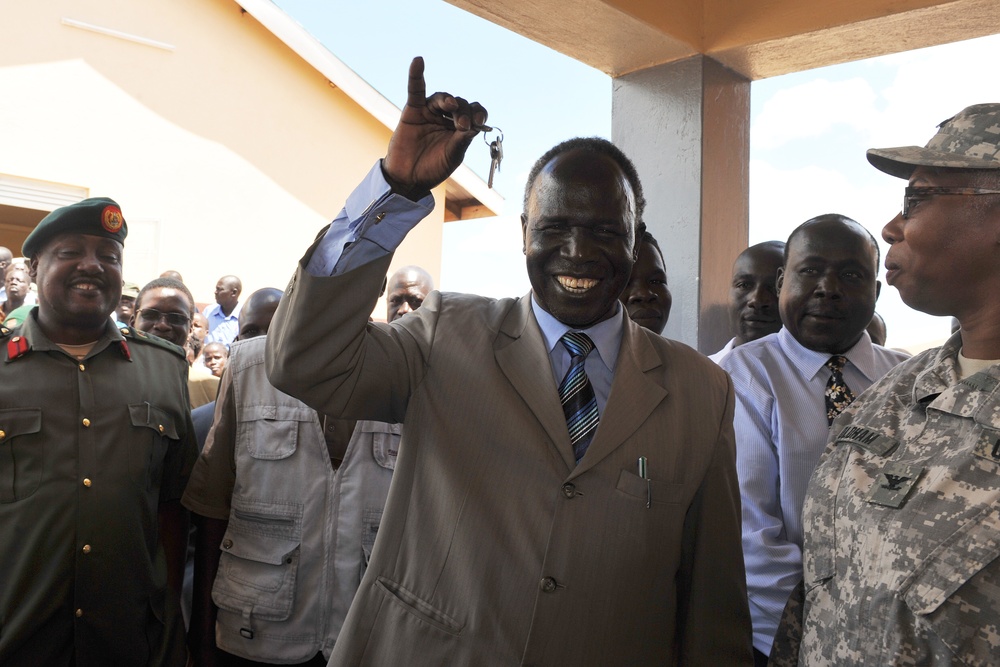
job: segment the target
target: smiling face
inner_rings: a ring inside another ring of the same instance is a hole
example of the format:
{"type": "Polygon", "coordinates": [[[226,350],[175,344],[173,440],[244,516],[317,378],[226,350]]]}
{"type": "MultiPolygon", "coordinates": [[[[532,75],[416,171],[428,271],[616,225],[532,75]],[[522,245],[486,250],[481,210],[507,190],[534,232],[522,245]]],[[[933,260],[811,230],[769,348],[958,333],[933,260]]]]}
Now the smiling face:
{"type": "Polygon", "coordinates": [[[731,320],[738,345],[755,340],[780,330],[782,324],[779,315],[776,283],[778,270],[782,267],[784,243],[761,243],[744,250],[734,264],[730,295],[731,320]]]}
{"type": "Polygon", "coordinates": [[[638,324],[660,335],[667,322],[672,302],[672,296],[668,288],[665,267],[659,251],[651,243],[643,241],[640,246],[638,257],[633,267],[629,281],[620,299],[627,309],[630,318],[638,324]]]}
{"type": "Polygon", "coordinates": [[[71,344],[87,343],[97,339],[105,329],[110,315],[119,303],[122,286],[122,245],[113,239],[83,234],[62,234],[51,239],[31,259],[31,275],[37,285],[39,307],[38,318],[44,332],[53,342],[71,344]]]}
{"type": "Polygon", "coordinates": [[[808,349],[833,354],[845,352],[859,340],[873,315],[879,287],[876,277],[877,254],[869,235],[858,223],[838,216],[822,216],[800,226],[788,240],[788,260],[778,276],[779,308],[784,325],[798,342],[808,349]]]}
{"type": "Polygon", "coordinates": [[[167,287],[154,287],[145,291],[132,319],[133,326],[145,332],[154,334],[179,346],[183,347],[189,335],[192,306],[182,291],[167,287]]]}
{"type": "Polygon", "coordinates": [[[527,269],[534,297],[543,308],[561,322],[575,328],[584,328],[606,319],[616,313],[618,299],[628,281],[637,252],[635,233],[635,200],[630,186],[620,167],[609,157],[589,151],[572,150],[555,157],[545,166],[534,181],[522,219],[522,228],[527,269]]]}
{"type": "MultiPolygon", "coordinates": [[[[1000,195],[972,196],[939,195],[912,201],[907,220],[899,214],[883,228],[882,237],[891,246],[885,257],[886,282],[897,289],[904,303],[917,310],[933,315],[953,315],[963,322],[963,328],[969,327],[978,312],[984,322],[995,321],[995,316],[984,313],[996,309],[998,277],[1000,273],[1000,195]]],[[[918,187],[974,187],[996,189],[1000,186],[1000,174],[989,172],[919,167],[912,174],[908,185],[918,187]]]]}

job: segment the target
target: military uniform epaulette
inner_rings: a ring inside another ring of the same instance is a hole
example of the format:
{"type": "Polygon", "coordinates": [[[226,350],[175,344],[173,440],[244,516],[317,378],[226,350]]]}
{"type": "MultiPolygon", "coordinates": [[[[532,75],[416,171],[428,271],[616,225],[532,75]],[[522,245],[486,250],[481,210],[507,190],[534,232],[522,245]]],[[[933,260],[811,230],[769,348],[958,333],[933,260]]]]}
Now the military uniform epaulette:
{"type": "Polygon", "coordinates": [[[174,353],[186,360],[186,353],[184,349],[171,342],[154,335],[129,327],[119,327],[119,331],[126,340],[140,341],[154,345],[174,353]]]}

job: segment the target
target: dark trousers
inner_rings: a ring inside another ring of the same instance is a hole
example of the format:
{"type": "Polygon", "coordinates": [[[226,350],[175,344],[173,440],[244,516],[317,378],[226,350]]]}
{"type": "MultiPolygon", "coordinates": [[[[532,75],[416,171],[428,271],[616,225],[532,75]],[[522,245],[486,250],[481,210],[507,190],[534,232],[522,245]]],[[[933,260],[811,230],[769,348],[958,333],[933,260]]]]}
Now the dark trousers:
{"type": "MultiPolygon", "coordinates": [[[[230,654],[220,649],[218,652],[219,660],[219,664],[223,667],[269,667],[272,663],[257,662],[230,654]]],[[[327,661],[321,653],[317,653],[313,658],[305,662],[296,664],[308,667],[326,667],[327,661]]]]}

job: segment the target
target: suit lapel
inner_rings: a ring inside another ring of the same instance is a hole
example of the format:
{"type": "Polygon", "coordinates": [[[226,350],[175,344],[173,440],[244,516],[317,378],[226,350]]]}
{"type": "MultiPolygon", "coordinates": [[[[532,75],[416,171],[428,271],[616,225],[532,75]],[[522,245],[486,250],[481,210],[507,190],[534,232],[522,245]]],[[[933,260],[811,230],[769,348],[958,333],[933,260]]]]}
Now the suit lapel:
{"type": "Polygon", "coordinates": [[[585,455],[570,477],[574,477],[588,470],[626,441],[646,420],[652,412],[665,398],[668,392],[663,386],[647,376],[646,372],[661,366],[662,362],[642,329],[628,319],[624,313],[625,323],[611,391],[596,434],[585,455]]]}
{"type": "Polygon", "coordinates": [[[501,325],[499,334],[495,342],[495,356],[497,364],[545,430],[554,446],[557,456],[572,470],[575,466],[565,419],[554,383],[547,380],[551,377],[551,364],[545,346],[544,339],[531,311],[530,293],[518,302],[510,311],[501,325]]]}

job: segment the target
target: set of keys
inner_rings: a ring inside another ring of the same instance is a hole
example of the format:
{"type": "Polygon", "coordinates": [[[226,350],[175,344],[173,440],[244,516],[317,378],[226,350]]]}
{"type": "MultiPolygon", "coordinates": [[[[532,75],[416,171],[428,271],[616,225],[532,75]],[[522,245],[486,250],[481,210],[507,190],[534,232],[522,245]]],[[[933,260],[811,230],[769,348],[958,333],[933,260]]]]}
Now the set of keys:
{"type": "MultiPolygon", "coordinates": [[[[486,125],[473,125],[473,129],[483,132],[483,141],[489,146],[491,161],[490,169],[487,184],[492,190],[495,173],[499,171],[501,162],[503,158],[503,131],[499,128],[486,125]],[[492,141],[488,140],[487,135],[495,131],[499,135],[492,141]]],[[[455,121],[452,116],[445,114],[444,119],[455,121]]]]}

